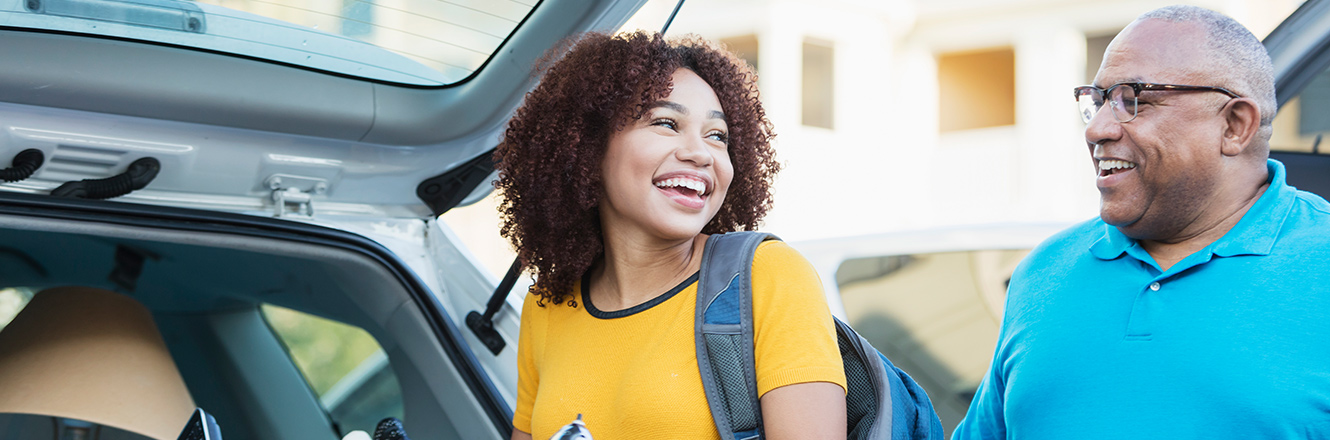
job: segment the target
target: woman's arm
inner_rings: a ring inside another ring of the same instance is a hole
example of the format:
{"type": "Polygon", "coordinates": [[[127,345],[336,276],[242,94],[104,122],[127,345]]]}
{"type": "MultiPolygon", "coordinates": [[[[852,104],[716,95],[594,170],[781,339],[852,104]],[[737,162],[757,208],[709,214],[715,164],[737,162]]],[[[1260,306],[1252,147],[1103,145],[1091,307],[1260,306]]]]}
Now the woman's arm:
{"type": "Polygon", "coordinates": [[[521,431],[515,428],[512,432],[511,440],[533,440],[532,434],[525,432],[521,431]]]}
{"type": "Polygon", "coordinates": [[[766,438],[773,440],[796,439],[845,439],[847,427],[845,380],[843,362],[838,348],[836,332],[820,279],[811,264],[784,242],[769,241],[760,245],[754,257],[752,277],[756,364],[761,407],[766,438]]]}
{"type": "Polygon", "coordinates": [[[800,439],[828,439],[841,440],[846,438],[847,423],[846,418],[845,391],[840,385],[827,382],[811,382],[789,385],[773,389],[762,396],[760,402],[766,439],[773,440],[800,439]]]}

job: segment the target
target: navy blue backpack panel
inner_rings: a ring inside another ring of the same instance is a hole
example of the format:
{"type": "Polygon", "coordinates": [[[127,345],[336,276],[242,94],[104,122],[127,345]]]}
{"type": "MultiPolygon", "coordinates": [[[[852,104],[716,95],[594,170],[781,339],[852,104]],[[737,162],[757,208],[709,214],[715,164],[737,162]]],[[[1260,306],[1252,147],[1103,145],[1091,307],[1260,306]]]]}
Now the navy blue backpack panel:
{"type": "MultiPolygon", "coordinates": [[[[756,249],[764,240],[780,238],[770,234],[757,232],[738,232],[711,236],[705,245],[699,280],[695,335],[698,364],[709,405],[722,439],[746,440],[763,438],[761,411],[757,393],[752,309],[751,268],[756,249]]],[[[941,424],[924,390],[848,325],[833,316],[847,380],[847,431],[849,439],[898,440],[923,440],[944,439],[941,424]]]]}

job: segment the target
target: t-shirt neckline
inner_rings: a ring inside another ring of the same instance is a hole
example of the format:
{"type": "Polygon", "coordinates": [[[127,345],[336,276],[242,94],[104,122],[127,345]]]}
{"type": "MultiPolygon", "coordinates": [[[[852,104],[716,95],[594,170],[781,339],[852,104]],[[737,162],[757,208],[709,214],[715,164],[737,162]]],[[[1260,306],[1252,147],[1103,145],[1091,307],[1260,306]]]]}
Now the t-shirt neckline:
{"type": "Polygon", "coordinates": [[[644,303],[626,309],[615,311],[602,311],[596,308],[590,298],[589,284],[590,278],[590,270],[583,275],[580,284],[581,296],[584,307],[591,316],[601,319],[615,319],[630,316],[647,310],[668,300],[698,280],[700,271],[695,272],[686,279],[668,291],[644,303]]]}

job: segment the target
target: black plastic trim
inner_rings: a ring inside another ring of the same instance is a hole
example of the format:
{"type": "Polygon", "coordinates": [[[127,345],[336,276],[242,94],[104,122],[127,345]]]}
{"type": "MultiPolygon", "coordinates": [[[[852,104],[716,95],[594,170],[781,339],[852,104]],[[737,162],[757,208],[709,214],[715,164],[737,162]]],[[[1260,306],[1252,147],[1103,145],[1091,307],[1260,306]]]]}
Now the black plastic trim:
{"type": "Polygon", "coordinates": [[[417,186],[416,193],[417,197],[428,206],[435,217],[439,216],[457,206],[472,192],[480,185],[486,182],[488,177],[495,169],[493,158],[494,149],[489,149],[474,158],[439,175],[424,180],[417,186]]]}
{"type": "Polygon", "coordinates": [[[504,439],[511,434],[512,412],[480,365],[474,354],[462,339],[462,333],[443,310],[443,306],[416,275],[393,253],[375,241],[353,233],[321,226],[270,218],[180,208],[130,204],[96,200],[62,199],[39,195],[0,192],[0,209],[6,214],[75,221],[158,228],[181,231],[225,233],[272,239],[287,240],[332,247],[359,253],[377,261],[390,271],[406,288],[429,321],[448,356],[489,417],[491,423],[504,439]]]}
{"type": "Polygon", "coordinates": [[[1330,201],[1330,154],[1317,154],[1294,152],[1272,151],[1270,157],[1284,163],[1286,175],[1286,183],[1299,189],[1316,194],[1330,201]]]}

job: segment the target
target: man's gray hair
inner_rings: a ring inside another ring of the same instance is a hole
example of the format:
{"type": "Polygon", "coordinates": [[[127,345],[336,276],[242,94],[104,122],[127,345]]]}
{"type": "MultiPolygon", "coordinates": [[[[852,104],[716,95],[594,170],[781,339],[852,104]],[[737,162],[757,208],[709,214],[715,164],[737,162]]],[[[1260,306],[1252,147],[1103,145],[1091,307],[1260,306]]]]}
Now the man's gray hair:
{"type": "Polygon", "coordinates": [[[1141,15],[1136,20],[1155,19],[1171,22],[1186,22],[1199,24],[1205,29],[1209,43],[1210,63],[1206,71],[1216,75],[1222,83],[1216,85],[1224,87],[1240,95],[1255,100],[1261,116],[1261,128],[1258,133],[1260,138],[1267,141],[1272,133],[1271,124],[1277,111],[1273,67],[1271,60],[1264,46],[1246,27],[1226,15],[1204,8],[1186,5],[1175,5],[1154,10],[1141,15]]]}

